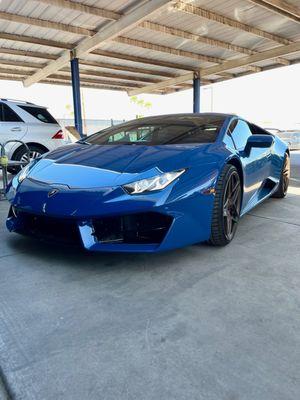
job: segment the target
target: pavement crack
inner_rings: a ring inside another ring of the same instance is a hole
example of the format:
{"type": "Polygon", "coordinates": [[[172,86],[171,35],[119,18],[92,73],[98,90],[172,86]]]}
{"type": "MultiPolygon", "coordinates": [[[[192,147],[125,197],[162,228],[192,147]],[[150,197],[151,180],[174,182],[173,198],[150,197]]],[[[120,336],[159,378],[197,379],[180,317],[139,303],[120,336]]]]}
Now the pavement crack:
{"type": "Polygon", "coordinates": [[[248,213],[247,215],[246,213],[246,215],[258,218],[270,220],[286,224],[295,226],[300,227],[300,224],[290,222],[281,220],[280,219],[264,216],[257,215],[248,213]]]}

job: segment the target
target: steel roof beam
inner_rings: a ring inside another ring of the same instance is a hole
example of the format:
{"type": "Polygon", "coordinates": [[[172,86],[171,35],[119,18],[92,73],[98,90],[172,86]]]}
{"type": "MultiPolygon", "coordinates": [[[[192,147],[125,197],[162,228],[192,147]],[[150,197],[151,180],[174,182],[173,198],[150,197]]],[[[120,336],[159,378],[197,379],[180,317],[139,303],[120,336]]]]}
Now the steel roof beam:
{"type": "Polygon", "coordinates": [[[185,3],[183,1],[179,1],[174,4],[175,9],[186,13],[196,15],[202,18],[210,20],[224,25],[228,27],[234,28],[248,33],[254,35],[279,43],[283,45],[287,45],[293,43],[290,40],[274,34],[255,27],[249,25],[228,17],[214,12],[209,10],[198,7],[191,4],[185,3]]]}
{"type": "Polygon", "coordinates": [[[214,63],[220,63],[224,61],[224,59],[219,58],[196,53],[166,46],[134,39],[120,36],[112,40],[115,42],[132,46],[141,48],[174,55],[194,59],[205,62],[214,63]]]}
{"type": "MultiPolygon", "coordinates": [[[[99,85],[84,83],[84,81],[81,85],[81,87],[85,88],[100,89],[105,90],[122,91],[126,91],[126,88],[122,87],[109,86],[105,85],[99,85]]],[[[66,80],[59,80],[46,78],[46,79],[39,82],[39,83],[63,86],[70,86],[70,81],[66,80]]],[[[0,80],[8,80],[21,81],[25,78],[21,76],[13,76],[0,74],[0,80]]]]}
{"type": "MultiPolygon", "coordinates": [[[[91,54],[99,55],[105,57],[131,61],[135,62],[164,67],[175,69],[181,69],[186,71],[193,70],[193,67],[185,65],[170,63],[162,61],[156,61],[151,59],[136,57],[124,54],[98,50],[94,50],[91,54]]],[[[135,67],[116,64],[110,64],[110,63],[85,60],[80,60],[81,64],[104,68],[113,69],[123,71],[153,75],[158,76],[162,76],[171,78],[176,76],[176,74],[168,72],[135,67]]],[[[42,39],[23,35],[9,34],[4,32],[0,32],[0,39],[30,43],[32,43],[44,46],[56,48],[71,49],[74,47],[72,44],[64,43],[46,39],[42,39]]],[[[21,50],[22,54],[18,54],[19,49],[15,55],[22,55],[30,57],[34,57],[34,54],[38,54],[40,58],[44,58],[49,59],[47,53],[35,52],[21,50]]],[[[11,49],[8,48],[2,52],[6,52],[8,55],[11,49]]],[[[56,57],[51,56],[51,59],[56,59],[56,57]]],[[[45,66],[41,64],[41,68],[45,66]]]]}
{"type": "Polygon", "coordinates": [[[55,6],[60,8],[64,8],[79,12],[101,17],[106,19],[113,20],[117,20],[121,18],[122,14],[93,6],[83,4],[68,0],[34,0],[40,2],[47,4],[51,6],[55,6]]]}
{"type": "Polygon", "coordinates": [[[300,51],[300,41],[285,46],[281,46],[255,54],[255,55],[244,57],[238,59],[227,61],[222,64],[221,65],[200,70],[201,77],[207,76],[232,69],[249,65],[250,63],[254,63],[264,61],[271,60],[275,58],[295,53],[300,51]]]}
{"type": "Polygon", "coordinates": [[[110,51],[98,49],[92,52],[92,54],[94,54],[106,57],[118,59],[122,60],[131,61],[137,63],[163,67],[187,71],[192,71],[196,68],[195,67],[185,64],[166,61],[154,60],[156,59],[151,58],[136,56],[128,54],[110,51]]]}
{"type": "Polygon", "coordinates": [[[95,34],[95,31],[80,27],[72,25],[55,22],[42,19],[29,17],[17,14],[10,13],[4,12],[0,12],[0,19],[12,22],[41,27],[41,28],[52,29],[71,33],[79,35],[87,36],[91,36],[95,34]]]}
{"type": "MultiPolygon", "coordinates": [[[[145,82],[146,83],[157,83],[162,81],[158,79],[154,79],[146,77],[141,77],[129,75],[121,74],[115,74],[107,72],[99,71],[95,70],[87,69],[83,67],[80,72],[82,76],[93,76],[98,77],[132,81],[141,83],[145,82]]],[[[5,65],[12,68],[17,67],[31,69],[31,72],[27,71],[21,71],[29,75],[34,72],[33,70],[39,69],[41,66],[37,63],[30,63],[14,61],[14,62],[6,60],[0,59],[0,66],[5,65]]],[[[70,68],[64,68],[59,71],[61,72],[70,74],[70,68]]]]}
{"type": "Polygon", "coordinates": [[[259,6],[261,6],[269,10],[278,14],[283,17],[287,18],[294,21],[298,23],[300,23],[300,7],[298,7],[284,0],[248,0],[255,4],[259,6]]]}
{"type": "Polygon", "coordinates": [[[183,30],[176,28],[171,27],[148,21],[144,21],[140,26],[141,27],[152,31],[161,33],[173,36],[179,38],[183,38],[189,40],[207,45],[225,49],[236,53],[240,53],[250,55],[255,53],[255,51],[241,46],[236,45],[209,37],[196,34],[183,30]]]}
{"type": "Polygon", "coordinates": [[[8,33],[4,32],[0,32],[0,39],[22,42],[27,43],[40,45],[50,47],[64,49],[71,49],[75,46],[74,45],[69,43],[65,43],[53,40],[39,38],[31,36],[21,35],[8,33]]]}
{"type": "MultiPolygon", "coordinates": [[[[87,88],[100,89],[114,90],[119,91],[127,91],[132,88],[130,85],[126,85],[125,82],[115,82],[96,80],[87,79],[81,78],[81,87],[87,88]]],[[[10,69],[5,70],[0,68],[0,80],[7,80],[22,81],[28,75],[28,71],[8,70],[10,69]]],[[[57,74],[59,75],[55,74],[38,83],[55,83],[63,85],[70,85],[71,81],[70,77],[57,74]]],[[[178,92],[178,91],[190,89],[193,86],[186,84],[180,84],[175,87],[170,87],[163,91],[155,91],[150,93],[159,94],[164,94],[178,92]]],[[[202,84],[205,85],[211,83],[210,81],[207,81],[202,84]]]]}
{"type": "Polygon", "coordinates": [[[57,59],[57,55],[41,52],[34,51],[30,51],[18,49],[8,48],[0,47],[0,54],[7,54],[19,56],[29,57],[43,59],[51,60],[55,60],[57,59]]]}
{"type": "MultiPolygon", "coordinates": [[[[91,54],[112,58],[131,61],[139,63],[165,67],[169,68],[185,70],[186,71],[190,70],[192,71],[196,69],[195,67],[191,66],[174,63],[155,60],[148,58],[131,56],[126,54],[111,52],[104,50],[94,50],[91,54]]],[[[57,59],[57,55],[47,53],[7,48],[0,48],[0,53],[4,53],[8,54],[25,56],[37,58],[55,60],[57,59]]],[[[144,45],[145,42],[138,41],[134,41],[134,43],[131,39],[123,38],[118,38],[117,41],[140,47],[144,45]]],[[[168,47],[162,46],[146,43],[147,48],[151,47],[153,50],[159,48],[161,52],[166,52],[170,54],[168,47]]],[[[201,59],[205,61],[216,62],[217,58],[202,59],[202,56],[195,53],[191,53],[194,56],[189,58],[201,59]]],[[[93,61],[82,61],[81,63],[89,65],[93,65],[93,61]]],[[[167,73],[162,72],[162,76],[166,76],[167,73]]],[[[185,56],[187,57],[186,53],[190,53],[191,52],[184,52],[185,56]]],[[[161,75],[159,71],[157,71],[157,75],[161,75]]],[[[218,59],[219,63],[224,60],[218,59]]],[[[155,73],[154,69],[152,72],[155,73]]],[[[172,49],[175,51],[177,49],[172,49]]],[[[96,67],[97,62],[95,62],[96,67]]]]}
{"type": "MultiPolygon", "coordinates": [[[[115,74],[93,70],[87,70],[83,68],[80,72],[81,80],[88,77],[110,78],[112,79],[137,82],[143,84],[143,82],[150,83],[158,83],[162,80],[153,79],[146,77],[140,77],[128,75],[119,74],[115,74]]],[[[13,73],[17,75],[31,75],[33,71],[39,68],[39,63],[34,63],[14,62],[6,60],[0,59],[0,73],[13,73]],[[31,69],[31,71],[25,70],[20,70],[15,69],[15,67],[31,69]],[[10,68],[3,68],[4,65],[10,68]]],[[[70,78],[70,68],[64,68],[59,71],[60,74],[65,74],[65,78],[70,78]]],[[[184,84],[179,84],[175,86],[190,88],[192,85],[184,84]]],[[[202,83],[205,84],[209,84],[213,82],[205,79],[202,83]]]]}
{"type": "MultiPolygon", "coordinates": [[[[99,68],[103,68],[136,73],[150,75],[167,77],[170,78],[178,76],[178,75],[162,71],[150,70],[141,68],[137,68],[128,66],[124,66],[115,64],[110,64],[108,63],[84,60],[80,60],[80,64],[84,66],[90,66],[99,68]]],[[[55,60],[57,57],[54,55],[49,54],[40,52],[35,52],[15,49],[7,48],[0,48],[0,53],[13,55],[18,56],[23,56],[31,58],[35,58],[51,60],[55,60]]],[[[3,60],[5,64],[17,63],[21,66],[25,66],[29,62],[13,60],[0,59],[0,64],[3,60]]],[[[37,68],[43,68],[48,64],[43,64],[35,63],[37,68]]]]}
{"type": "MultiPolygon", "coordinates": [[[[187,71],[191,71],[195,69],[195,67],[188,65],[156,60],[149,58],[144,57],[134,56],[127,54],[121,53],[98,49],[91,52],[91,54],[99,55],[104,57],[117,59],[131,61],[135,63],[139,63],[181,70],[187,71]]],[[[71,49],[75,46],[68,43],[64,43],[46,39],[42,39],[34,37],[25,36],[25,35],[8,34],[4,32],[0,32],[0,39],[30,43],[32,43],[44,46],[67,49],[71,49]]],[[[158,75],[167,76],[163,74],[168,74],[168,73],[153,70],[153,72],[157,72],[158,75]],[[158,72],[162,72],[162,75],[159,73],[158,72]]],[[[30,55],[30,50],[26,54],[30,55]]],[[[41,55],[44,53],[40,53],[41,55]]]]}
{"type": "MultiPolygon", "coordinates": [[[[129,88],[135,88],[140,87],[142,86],[136,83],[115,81],[111,80],[110,80],[90,78],[84,77],[84,73],[80,80],[83,82],[85,82],[93,84],[104,84],[113,86],[117,85],[118,86],[123,86],[129,88]]],[[[31,74],[31,71],[19,70],[20,69],[10,68],[1,68],[0,66],[0,74],[11,74],[16,75],[27,76],[31,74]]],[[[61,74],[53,74],[48,77],[51,77],[49,78],[66,80],[71,79],[70,71],[62,71],[68,73],[65,75],[61,74]]]]}
{"type": "MultiPolygon", "coordinates": [[[[128,13],[122,16],[119,20],[110,23],[106,26],[102,28],[93,36],[82,40],[72,51],[74,57],[81,58],[94,50],[104,42],[113,39],[142,22],[150,15],[170,3],[170,0],[151,0],[128,13]]],[[[64,51],[62,55],[56,60],[50,63],[41,70],[37,72],[32,76],[25,79],[23,83],[25,87],[27,87],[41,80],[54,73],[66,65],[70,59],[70,51],[64,51]]]]}
{"type": "MultiPolygon", "coordinates": [[[[93,70],[89,69],[85,69],[83,66],[80,71],[80,75],[83,76],[85,75],[99,77],[116,79],[132,81],[137,82],[155,83],[162,82],[160,81],[162,80],[145,77],[141,77],[129,75],[121,74],[114,74],[106,72],[93,70]]],[[[59,71],[69,72],[69,69],[63,69],[59,71]]]]}
{"type": "MultiPolygon", "coordinates": [[[[243,54],[250,55],[258,53],[258,51],[243,47],[219,40],[214,39],[209,37],[196,34],[179,29],[147,21],[144,21],[140,26],[146,29],[180,38],[182,38],[196,42],[202,43],[206,45],[225,49],[237,53],[243,54]]],[[[278,59],[277,62],[285,65],[289,65],[288,60],[278,59]]]]}
{"type": "MultiPolygon", "coordinates": [[[[129,88],[137,88],[142,86],[136,83],[126,82],[124,82],[101,79],[82,77],[84,76],[80,77],[80,81],[88,83],[98,84],[102,84],[114,86],[123,86],[129,88]]],[[[72,79],[70,75],[57,74],[53,74],[48,76],[50,77],[48,78],[60,79],[64,79],[68,80],[68,78],[72,79]]]]}
{"type": "Polygon", "coordinates": [[[32,62],[19,61],[15,60],[7,59],[0,58],[0,65],[6,65],[10,66],[15,67],[15,66],[25,68],[37,69],[41,68],[46,65],[44,64],[43,64],[32,62]]]}
{"type": "Polygon", "coordinates": [[[164,71],[154,70],[142,68],[127,66],[116,64],[112,64],[100,61],[100,62],[95,61],[81,60],[80,59],[80,64],[83,65],[96,67],[101,68],[110,69],[120,71],[130,72],[138,74],[144,74],[149,75],[166,77],[170,78],[178,76],[177,74],[166,72],[164,71]]]}
{"type": "MultiPolygon", "coordinates": [[[[247,66],[253,63],[268,60],[290,54],[295,53],[300,51],[300,41],[284,46],[280,46],[273,49],[269,50],[249,56],[240,58],[234,60],[226,61],[222,64],[204,69],[200,69],[199,71],[201,78],[203,77],[225,72],[232,69],[247,66]]],[[[169,85],[174,85],[177,83],[181,83],[192,80],[194,75],[193,73],[190,73],[179,76],[181,77],[166,80],[160,83],[147,86],[147,92],[154,90],[161,90],[165,88],[169,85]]],[[[129,91],[129,95],[137,95],[143,93],[143,88],[142,88],[131,91],[129,91]]]]}

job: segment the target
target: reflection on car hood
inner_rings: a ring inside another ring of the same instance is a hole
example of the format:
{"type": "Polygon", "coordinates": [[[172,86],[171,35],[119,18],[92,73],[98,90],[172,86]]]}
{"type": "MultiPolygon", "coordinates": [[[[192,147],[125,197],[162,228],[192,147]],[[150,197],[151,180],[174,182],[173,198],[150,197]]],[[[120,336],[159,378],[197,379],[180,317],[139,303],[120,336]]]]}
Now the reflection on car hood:
{"type": "Polygon", "coordinates": [[[134,145],[87,145],[75,144],[75,145],[64,147],[48,154],[47,158],[51,159],[60,164],[72,164],[107,169],[117,172],[126,172],[133,173],[140,172],[146,169],[153,167],[153,165],[164,167],[167,161],[168,167],[172,159],[176,160],[188,158],[189,152],[199,146],[204,150],[209,145],[162,145],[156,146],[134,145]]]}
{"type": "Polygon", "coordinates": [[[74,144],[76,145],[66,146],[49,153],[40,161],[34,167],[30,173],[30,178],[35,180],[52,184],[64,184],[70,187],[79,187],[81,188],[110,186],[123,184],[137,179],[141,179],[156,175],[159,171],[170,171],[188,167],[196,155],[196,157],[212,158],[207,153],[210,144],[190,145],[167,145],[155,146],[133,145],[110,145],[102,146],[96,145],[74,144]]]}

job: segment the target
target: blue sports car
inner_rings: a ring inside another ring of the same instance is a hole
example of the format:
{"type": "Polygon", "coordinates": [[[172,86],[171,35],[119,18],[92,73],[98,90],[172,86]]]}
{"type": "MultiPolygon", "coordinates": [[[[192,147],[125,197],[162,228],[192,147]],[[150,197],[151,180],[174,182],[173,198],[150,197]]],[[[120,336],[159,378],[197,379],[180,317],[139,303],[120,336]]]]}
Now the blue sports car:
{"type": "Polygon", "coordinates": [[[259,127],[235,115],[208,113],[198,114],[181,114],[150,117],[127,122],[101,131],[74,144],[57,149],[32,162],[13,178],[7,190],[7,197],[11,205],[6,225],[10,231],[63,242],[80,243],[89,251],[152,252],[167,250],[205,241],[217,246],[227,245],[234,237],[240,217],[270,196],[280,198],[286,197],[290,173],[289,149],[283,141],[259,127]]]}

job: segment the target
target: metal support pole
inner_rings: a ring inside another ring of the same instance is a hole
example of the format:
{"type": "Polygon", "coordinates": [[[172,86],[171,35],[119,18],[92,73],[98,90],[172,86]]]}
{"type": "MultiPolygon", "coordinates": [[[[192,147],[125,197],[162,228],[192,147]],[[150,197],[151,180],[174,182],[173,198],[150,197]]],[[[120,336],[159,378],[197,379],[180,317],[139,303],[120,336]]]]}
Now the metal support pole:
{"type": "Polygon", "coordinates": [[[83,132],[82,116],[81,107],[80,85],[79,63],[79,62],[78,58],[72,58],[71,61],[71,72],[72,82],[73,102],[74,108],[75,126],[81,137],[84,137],[83,132]]]}
{"type": "Polygon", "coordinates": [[[200,75],[195,73],[193,81],[193,113],[199,113],[200,111],[200,86],[201,82],[200,81],[200,75]]]}

